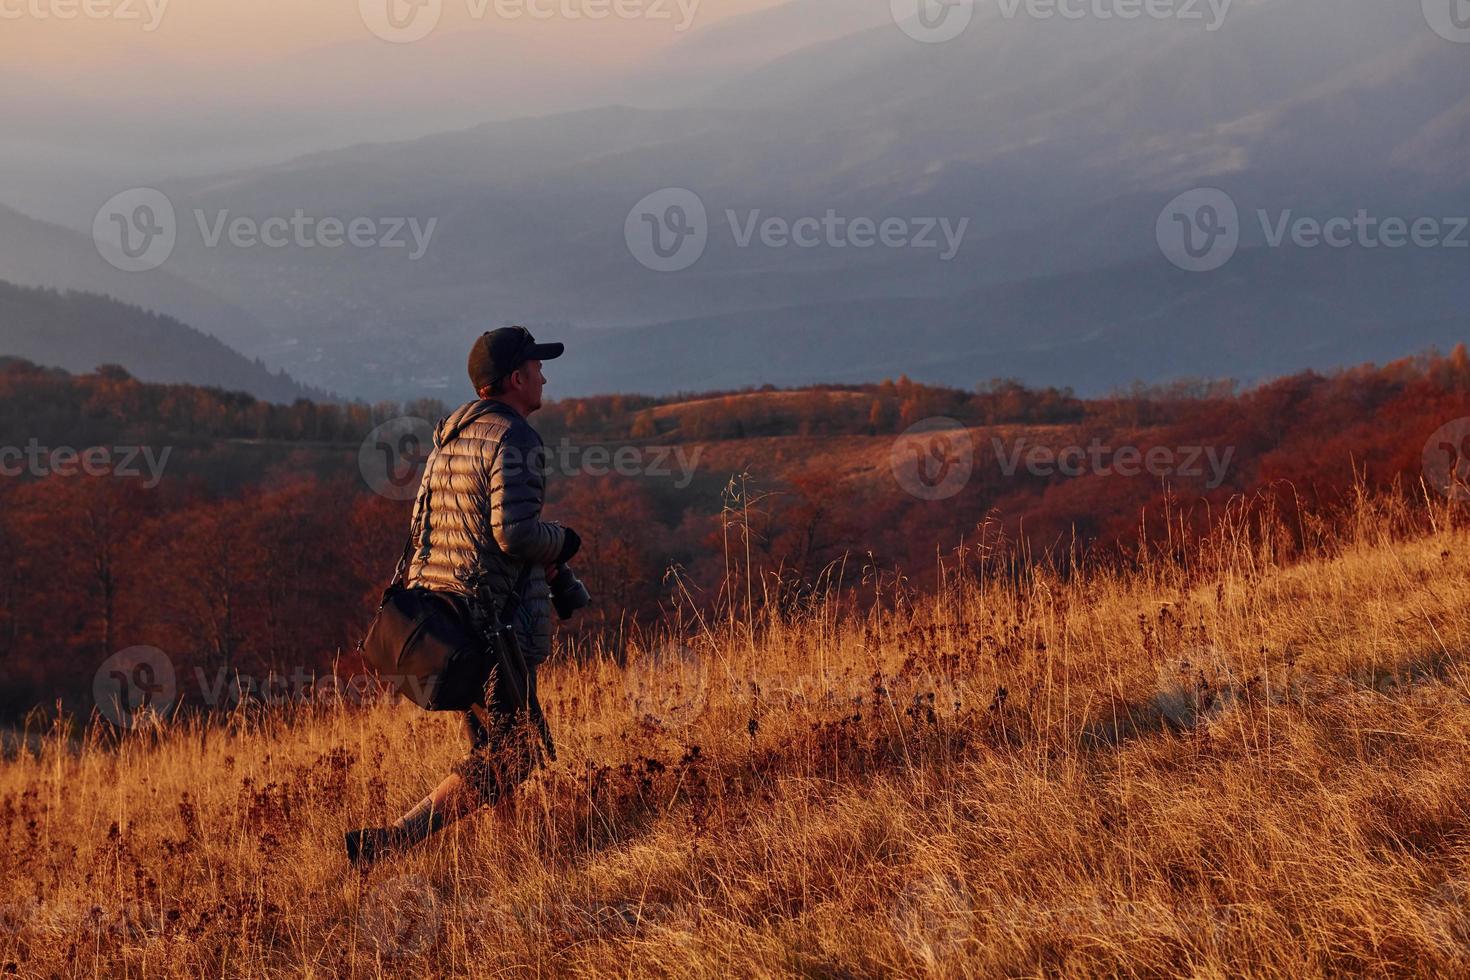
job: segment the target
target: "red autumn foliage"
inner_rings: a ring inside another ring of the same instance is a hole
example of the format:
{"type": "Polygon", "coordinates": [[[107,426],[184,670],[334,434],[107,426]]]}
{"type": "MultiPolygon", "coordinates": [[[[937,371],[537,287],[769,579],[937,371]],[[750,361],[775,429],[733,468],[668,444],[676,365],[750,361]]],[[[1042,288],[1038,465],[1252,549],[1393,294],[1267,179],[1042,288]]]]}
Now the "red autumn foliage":
{"type": "MultiPolygon", "coordinates": [[[[1239,392],[1229,385],[1183,385],[1085,401],[997,381],[971,393],[900,382],[658,400],[624,395],[554,403],[536,421],[549,441],[725,448],[719,460],[741,460],[739,468],[705,463],[686,487],[642,476],[552,474],[547,515],[582,531],[585,549],[574,564],[598,601],[563,637],[611,634],[690,600],[712,606],[737,597],[786,602],[837,583],[869,595],[865,577],[932,587],[937,561],[983,533],[1028,545],[1033,557],[1064,552],[1126,562],[1140,543],[1201,531],[1232,500],[1328,519],[1359,482],[1375,487],[1420,481],[1425,454],[1460,474],[1462,447],[1425,443],[1443,424],[1470,416],[1470,361],[1462,346],[1446,357],[1431,355],[1324,376],[1308,372],[1239,392]],[[969,426],[975,467],[961,493],[933,502],[902,492],[887,469],[893,433],[937,415],[969,426]],[[1230,462],[1220,473],[1123,476],[1089,469],[1077,476],[1024,464],[1026,450],[1093,446],[1139,454],[1209,448],[1230,462]]],[[[142,384],[113,368],[77,377],[13,361],[0,363],[0,447],[168,445],[174,452],[167,478],[150,488],[140,479],[25,474],[0,477],[0,663],[6,674],[0,712],[10,717],[56,701],[87,712],[93,674],[108,655],[136,644],[165,649],[195,695],[235,672],[256,676],[357,669],[353,646],[402,549],[410,504],[373,495],[357,474],[357,447],[373,424],[400,414],[435,415],[443,405],[271,405],[210,389],[142,384]]]]}

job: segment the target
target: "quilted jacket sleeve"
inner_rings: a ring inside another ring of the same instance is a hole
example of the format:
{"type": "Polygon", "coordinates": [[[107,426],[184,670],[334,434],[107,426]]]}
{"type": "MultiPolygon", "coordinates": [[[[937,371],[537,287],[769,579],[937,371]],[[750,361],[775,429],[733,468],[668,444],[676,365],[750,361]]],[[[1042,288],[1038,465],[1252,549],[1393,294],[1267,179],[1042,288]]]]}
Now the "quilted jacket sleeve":
{"type": "Polygon", "coordinates": [[[539,435],[527,424],[519,422],[511,425],[491,463],[489,478],[491,527],[497,544],[507,556],[536,564],[549,564],[560,553],[566,535],[562,526],[541,521],[540,516],[544,500],[546,453],[539,435]]]}

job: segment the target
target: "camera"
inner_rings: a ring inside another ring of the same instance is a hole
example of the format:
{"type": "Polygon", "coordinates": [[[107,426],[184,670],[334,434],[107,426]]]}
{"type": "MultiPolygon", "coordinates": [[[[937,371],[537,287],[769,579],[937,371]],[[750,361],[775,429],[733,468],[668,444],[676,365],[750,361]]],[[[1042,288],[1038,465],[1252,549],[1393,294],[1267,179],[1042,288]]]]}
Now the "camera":
{"type": "Polygon", "coordinates": [[[578,579],[569,566],[562,565],[550,583],[551,601],[560,619],[567,620],[577,611],[591,605],[591,596],[584,584],[578,579]]]}

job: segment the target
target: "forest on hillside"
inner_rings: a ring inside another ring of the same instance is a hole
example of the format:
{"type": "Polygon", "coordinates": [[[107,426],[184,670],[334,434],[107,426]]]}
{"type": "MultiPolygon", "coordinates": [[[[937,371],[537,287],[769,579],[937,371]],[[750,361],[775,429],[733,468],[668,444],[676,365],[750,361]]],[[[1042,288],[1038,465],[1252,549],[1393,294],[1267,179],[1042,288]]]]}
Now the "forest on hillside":
{"type": "MultiPolygon", "coordinates": [[[[690,445],[688,481],[585,471],[550,474],[546,517],[580,529],[587,543],[575,566],[598,601],[559,635],[570,656],[595,638],[613,645],[644,623],[678,621],[732,600],[793,605],[840,589],[858,604],[887,590],[929,591],[941,570],[1005,547],[1046,562],[1129,562],[1151,547],[1180,548],[1231,508],[1282,513],[1299,546],[1361,486],[1416,485],[1430,472],[1424,493],[1444,492],[1444,475],[1463,477],[1460,438],[1430,437],[1470,415],[1470,360],[1462,346],[1446,356],[1432,354],[1325,375],[1304,373],[1242,391],[1230,384],[1188,384],[1087,400],[995,382],[967,392],[894,381],[872,386],[749,392],[666,400],[613,396],[553,403],[534,419],[550,444],[648,447],[658,442],[690,445]],[[940,416],[960,425],[938,434],[968,451],[964,486],[946,497],[916,492],[894,476],[907,429],[940,416]],[[1107,446],[1111,460],[1200,457],[1198,468],[1126,475],[1122,465],[1073,473],[1054,462],[1068,447],[1107,446]],[[1032,466],[1037,447],[1053,455],[1051,467],[1032,466]]],[[[149,645],[208,677],[358,670],[353,649],[402,546],[411,502],[371,491],[356,463],[363,438],[376,424],[401,415],[439,416],[443,405],[271,405],[214,389],[143,384],[113,368],[78,377],[12,360],[0,367],[0,447],[147,448],[145,459],[168,460],[156,479],[20,471],[0,478],[0,658],[9,674],[0,711],[12,719],[39,705],[88,712],[91,677],[108,655],[132,646],[149,645]]]]}

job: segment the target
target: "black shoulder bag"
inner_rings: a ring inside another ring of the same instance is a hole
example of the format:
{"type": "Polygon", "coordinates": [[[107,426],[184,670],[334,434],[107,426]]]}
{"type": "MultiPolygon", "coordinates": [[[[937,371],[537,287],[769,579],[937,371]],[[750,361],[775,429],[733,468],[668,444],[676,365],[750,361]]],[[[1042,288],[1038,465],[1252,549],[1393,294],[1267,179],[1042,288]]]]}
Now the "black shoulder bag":
{"type": "Polygon", "coordinates": [[[528,668],[513,629],[513,614],[533,566],[527,563],[498,617],[490,623],[485,635],[476,631],[465,597],[421,588],[408,588],[403,584],[404,562],[383,597],[376,615],[359,647],[363,660],[378,672],[380,681],[428,711],[463,711],[484,700],[492,671],[497,671],[497,686],[516,707],[529,708],[528,668]]]}

